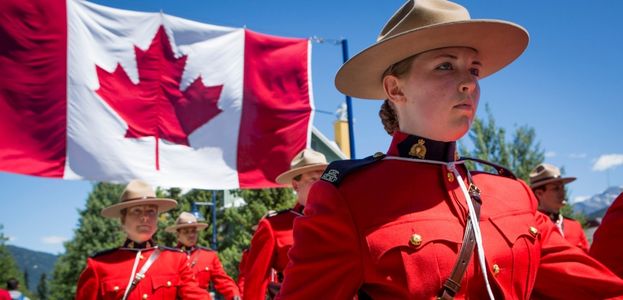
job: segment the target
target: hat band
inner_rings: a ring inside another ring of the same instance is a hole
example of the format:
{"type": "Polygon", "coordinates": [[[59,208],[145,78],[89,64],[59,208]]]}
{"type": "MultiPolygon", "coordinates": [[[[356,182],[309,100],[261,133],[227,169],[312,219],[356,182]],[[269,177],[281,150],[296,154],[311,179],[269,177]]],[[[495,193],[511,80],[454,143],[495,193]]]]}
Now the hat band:
{"type": "Polygon", "coordinates": [[[152,199],[157,199],[157,197],[151,196],[141,196],[143,197],[139,197],[127,199],[122,200],[122,202],[133,201],[137,200],[152,199]]]}
{"type": "Polygon", "coordinates": [[[532,184],[534,184],[548,180],[561,178],[561,175],[556,175],[558,176],[548,177],[534,181],[532,181],[532,184]]]}

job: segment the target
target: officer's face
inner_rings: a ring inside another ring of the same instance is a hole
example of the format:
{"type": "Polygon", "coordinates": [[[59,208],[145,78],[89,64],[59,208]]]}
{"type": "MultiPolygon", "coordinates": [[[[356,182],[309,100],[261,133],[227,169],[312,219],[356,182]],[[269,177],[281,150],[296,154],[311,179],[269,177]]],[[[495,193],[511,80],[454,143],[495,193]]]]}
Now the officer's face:
{"type": "Polygon", "coordinates": [[[560,209],[564,206],[565,192],[564,186],[562,182],[558,182],[545,185],[545,189],[540,189],[535,192],[536,195],[539,200],[539,209],[547,212],[558,213],[560,209]]]}
{"type": "Polygon", "coordinates": [[[319,180],[322,175],[323,171],[313,171],[309,172],[303,173],[300,181],[292,180],[292,185],[294,189],[297,193],[297,202],[302,205],[305,205],[307,200],[308,194],[311,187],[315,182],[319,180]]]}
{"type": "Polygon", "coordinates": [[[433,50],[419,54],[412,60],[409,72],[399,77],[388,75],[383,80],[384,87],[389,99],[395,106],[401,131],[440,141],[456,141],[467,132],[476,113],[480,95],[480,89],[478,81],[478,75],[481,65],[478,53],[474,49],[463,47],[453,47],[433,50]]]}
{"type": "Polygon", "coordinates": [[[188,227],[186,228],[182,228],[178,230],[178,241],[185,246],[189,247],[192,246],[196,245],[198,238],[198,232],[196,227],[188,227]]]}
{"type": "Polygon", "coordinates": [[[140,205],[128,208],[125,215],[122,219],[122,225],[124,230],[130,239],[137,242],[143,242],[149,240],[157,230],[157,222],[158,210],[156,205],[140,205]]]}

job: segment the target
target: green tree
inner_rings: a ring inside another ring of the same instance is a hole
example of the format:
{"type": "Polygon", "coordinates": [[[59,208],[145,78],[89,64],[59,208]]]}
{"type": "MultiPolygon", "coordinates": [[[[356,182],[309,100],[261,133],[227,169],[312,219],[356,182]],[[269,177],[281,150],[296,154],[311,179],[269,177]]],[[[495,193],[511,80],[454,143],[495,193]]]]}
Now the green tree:
{"type": "Polygon", "coordinates": [[[25,287],[24,282],[25,282],[23,273],[21,273],[17,264],[14,258],[6,247],[5,244],[8,238],[4,236],[3,225],[0,224],[0,283],[4,286],[8,279],[13,278],[17,279],[20,283],[19,290],[26,295],[30,297],[30,295],[25,287]]]}
{"type": "Polygon", "coordinates": [[[24,273],[24,278],[23,285],[26,290],[29,290],[29,274],[27,268],[24,268],[23,275],[24,273]]]}
{"type": "MultiPolygon", "coordinates": [[[[506,129],[497,126],[488,104],[485,105],[486,119],[475,118],[468,136],[474,148],[469,151],[462,143],[460,148],[461,152],[461,156],[467,156],[482,159],[507,167],[519,178],[529,183],[529,174],[531,170],[544,161],[545,156],[539,142],[536,141],[536,135],[535,130],[531,127],[524,125],[517,127],[513,133],[512,137],[508,140],[506,136],[506,129]]],[[[566,205],[560,210],[563,215],[580,221],[583,225],[586,224],[586,217],[581,213],[574,213],[571,206],[566,205]]],[[[479,166],[469,163],[468,164],[469,169],[482,169],[491,172],[491,168],[479,166]]],[[[562,173],[564,174],[564,168],[561,168],[562,173]]]]}
{"type": "MultiPolygon", "coordinates": [[[[497,126],[488,104],[485,107],[487,117],[485,120],[478,118],[474,120],[468,136],[474,148],[469,151],[462,143],[460,148],[462,156],[468,156],[485,160],[507,167],[519,178],[527,182],[529,181],[529,174],[532,169],[544,161],[544,152],[540,147],[540,143],[536,141],[536,134],[534,129],[526,125],[517,127],[510,140],[507,140],[505,129],[497,126]]],[[[470,165],[471,168],[480,168],[481,166],[470,165]]],[[[487,167],[481,167],[485,170],[491,170],[487,167]]]]}
{"type": "Polygon", "coordinates": [[[39,299],[40,300],[47,300],[48,298],[47,276],[46,273],[42,273],[39,282],[37,286],[37,295],[39,299]]]}

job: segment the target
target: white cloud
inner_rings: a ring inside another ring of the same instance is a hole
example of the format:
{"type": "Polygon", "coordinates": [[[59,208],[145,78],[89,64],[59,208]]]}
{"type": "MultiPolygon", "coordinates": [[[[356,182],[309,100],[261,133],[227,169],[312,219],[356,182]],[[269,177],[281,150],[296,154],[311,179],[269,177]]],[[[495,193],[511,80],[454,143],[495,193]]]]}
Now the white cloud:
{"type": "Polygon", "coordinates": [[[553,151],[547,151],[549,152],[545,152],[544,155],[547,158],[552,158],[557,156],[557,153],[553,151]]]}
{"type": "Polygon", "coordinates": [[[590,196],[582,195],[574,197],[573,198],[571,202],[572,203],[577,203],[581,202],[590,198],[590,196]]]}
{"type": "Polygon", "coordinates": [[[13,236],[4,236],[6,237],[8,242],[13,242],[17,240],[17,237],[13,236]]]}
{"type": "Polygon", "coordinates": [[[604,171],[608,169],[616,167],[620,165],[623,165],[623,154],[606,154],[600,156],[592,167],[593,171],[604,171]]]}
{"type": "Polygon", "coordinates": [[[587,157],[587,154],[585,153],[571,153],[570,155],[569,153],[569,158],[574,159],[582,159],[587,157]]]}
{"type": "Polygon", "coordinates": [[[61,244],[69,239],[65,238],[67,237],[57,236],[47,236],[42,238],[42,242],[46,244],[61,244]]]}

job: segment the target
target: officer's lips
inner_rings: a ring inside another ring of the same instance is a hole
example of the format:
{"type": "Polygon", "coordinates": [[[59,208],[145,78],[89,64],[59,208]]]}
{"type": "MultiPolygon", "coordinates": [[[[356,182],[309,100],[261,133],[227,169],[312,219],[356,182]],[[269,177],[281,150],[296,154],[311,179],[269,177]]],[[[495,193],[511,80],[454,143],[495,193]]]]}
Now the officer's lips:
{"type": "Polygon", "coordinates": [[[452,107],[455,109],[463,110],[472,112],[473,110],[473,106],[471,102],[472,101],[467,100],[452,107]]]}
{"type": "Polygon", "coordinates": [[[153,228],[151,226],[145,225],[141,225],[137,226],[137,228],[138,230],[144,232],[149,231],[153,228]]]}

